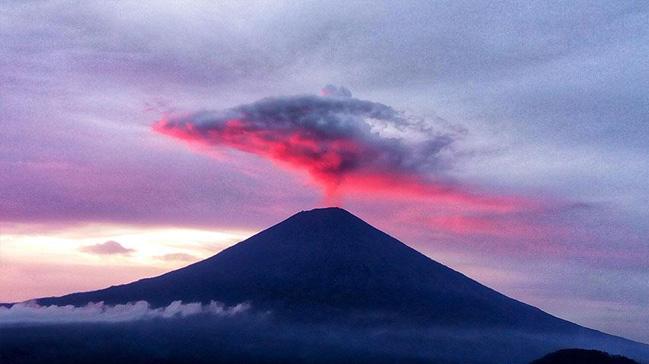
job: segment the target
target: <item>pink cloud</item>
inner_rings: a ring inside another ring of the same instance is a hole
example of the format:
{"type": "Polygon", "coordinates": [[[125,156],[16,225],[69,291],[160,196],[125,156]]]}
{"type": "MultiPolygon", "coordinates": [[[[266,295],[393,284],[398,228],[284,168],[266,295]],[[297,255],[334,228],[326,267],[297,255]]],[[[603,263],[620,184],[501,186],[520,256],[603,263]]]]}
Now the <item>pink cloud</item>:
{"type": "Polygon", "coordinates": [[[338,204],[343,194],[362,194],[379,192],[383,195],[395,198],[424,198],[432,202],[475,209],[510,211],[531,203],[519,197],[478,193],[446,176],[451,148],[456,136],[424,129],[411,123],[405,116],[386,105],[352,98],[347,90],[334,92],[328,88],[327,96],[300,96],[264,99],[257,102],[218,112],[203,112],[159,120],[152,126],[155,131],[182,141],[201,151],[210,150],[205,147],[225,147],[257,155],[287,168],[306,172],[314,183],[324,191],[326,204],[338,204]],[[373,129],[372,119],[403,131],[411,129],[425,135],[424,141],[414,141],[404,137],[387,136],[373,129]]]}

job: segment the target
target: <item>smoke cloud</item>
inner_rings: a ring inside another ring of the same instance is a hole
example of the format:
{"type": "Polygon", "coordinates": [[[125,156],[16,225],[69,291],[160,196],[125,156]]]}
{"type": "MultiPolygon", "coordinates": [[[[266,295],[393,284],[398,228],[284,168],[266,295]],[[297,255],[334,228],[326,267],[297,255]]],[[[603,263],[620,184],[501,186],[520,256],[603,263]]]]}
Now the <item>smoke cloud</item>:
{"type": "Polygon", "coordinates": [[[106,305],[102,302],[96,303],[90,303],[84,306],[76,307],[71,305],[63,306],[42,306],[32,302],[14,304],[10,307],[0,307],[0,325],[31,323],[66,323],[121,322],[159,318],[172,318],[193,316],[201,314],[215,316],[232,316],[245,312],[251,307],[245,303],[227,307],[218,302],[212,301],[208,304],[194,303],[183,303],[179,301],[175,301],[165,307],[159,308],[152,308],[147,301],[139,301],[133,303],[113,305],[106,305]]]}
{"type": "Polygon", "coordinates": [[[449,131],[441,132],[384,104],[352,98],[350,90],[329,85],[322,90],[322,96],[310,95],[268,98],[220,111],[205,111],[162,119],[152,126],[157,132],[192,143],[231,148],[261,156],[294,169],[306,171],[318,185],[323,188],[329,202],[333,204],[344,190],[365,191],[379,190],[394,193],[409,194],[478,205],[498,205],[512,203],[498,198],[489,198],[471,193],[446,177],[444,172],[449,168],[453,144],[462,133],[449,131]]]}

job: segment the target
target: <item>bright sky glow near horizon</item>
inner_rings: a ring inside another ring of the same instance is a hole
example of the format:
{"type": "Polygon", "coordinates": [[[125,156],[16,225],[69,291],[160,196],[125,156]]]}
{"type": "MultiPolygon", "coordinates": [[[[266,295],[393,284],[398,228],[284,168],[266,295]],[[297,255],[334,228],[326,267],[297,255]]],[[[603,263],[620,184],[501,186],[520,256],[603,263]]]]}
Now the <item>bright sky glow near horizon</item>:
{"type": "Polygon", "coordinates": [[[635,1],[511,2],[320,2],[194,2],[191,6],[168,2],[85,2],[71,6],[63,2],[4,2],[0,10],[0,303],[101,288],[159,274],[205,258],[299,211],[336,204],[435,259],[499,291],[561,317],[606,332],[649,343],[649,92],[649,5],[635,1]]]}
{"type": "Polygon", "coordinates": [[[93,223],[85,225],[56,228],[43,227],[33,232],[35,226],[28,224],[2,225],[2,237],[0,241],[0,256],[3,274],[0,278],[0,286],[3,294],[2,301],[22,301],[43,296],[65,294],[75,290],[89,290],[108,285],[133,281],[142,278],[157,275],[209,257],[239,241],[251,236],[253,232],[239,231],[214,231],[192,228],[152,227],[141,228],[137,226],[93,223]],[[104,273],[95,268],[108,268],[104,273]],[[47,279],[54,274],[57,279],[47,279]]]}

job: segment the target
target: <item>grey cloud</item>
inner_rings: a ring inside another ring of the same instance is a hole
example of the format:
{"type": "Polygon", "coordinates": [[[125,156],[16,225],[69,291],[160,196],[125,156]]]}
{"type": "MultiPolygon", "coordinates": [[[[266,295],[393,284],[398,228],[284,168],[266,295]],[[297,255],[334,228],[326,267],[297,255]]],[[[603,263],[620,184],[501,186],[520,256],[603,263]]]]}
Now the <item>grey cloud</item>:
{"type": "Polygon", "coordinates": [[[448,161],[443,154],[460,135],[451,131],[435,131],[430,125],[424,129],[404,114],[384,104],[352,98],[348,89],[330,85],[324,88],[323,96],[309,95],[267,98],[251,103],[220,111],[206,111],[162,120],[154,128],[164,133],[209,144],[222,145],[284,161],[307,170],[317,178],[342,178],[348,173],[370,173],[378,175],[412,174],[415,179],[442,172],[447,166],[448,161]],[[393,128],[393,135],[385,135],[385,129],[393,128]],[[408,138],[413,134],[423,134],[423,138],[408,138]],[[334,156],[332,163],[327,159],[334,156]]]}

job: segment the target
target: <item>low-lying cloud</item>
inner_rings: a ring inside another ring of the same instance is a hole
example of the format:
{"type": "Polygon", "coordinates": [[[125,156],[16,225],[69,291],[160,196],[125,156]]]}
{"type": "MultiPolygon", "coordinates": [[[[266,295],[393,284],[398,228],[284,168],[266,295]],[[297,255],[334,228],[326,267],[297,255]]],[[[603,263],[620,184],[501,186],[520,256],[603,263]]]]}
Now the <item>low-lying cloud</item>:
{"type": "Polygon", "coordinates": [[[361,191],[376,190],[450,200],[455,203],[482,205],[500,205],[513,203],[499,198],[480,196],[452,181],[445,174],[452,163],[453,143],[461,136],[461,132],[436,130],[430,125],[410,117],[385,104],[352,98],[350,90],[329,85],[322,90],[322,96],[306,95],[268,98],[220,111],[205,111],[162,119],[152,126],[156,131],[188,142],[211,146],[222,146],[258,155],[294,169],[306,171],[317,184],[323,188],[330,203],[335,201],[342,191],[349,190],[361,191]]]}
{"type": "Polygon", "coordinates": [[[170,318],[185,317],[203,314],[214,316],[233,316],[247,311],[251,306],[245,302],[231,307],[226,307],[221,303],[212,301],[208,304],[196,303],[183,303],[179,301],[175,301],[165,307],[153,308],[147,301],[138,301],[133,303],[111,305],[107,305],[102,302],[96,303],[90,303],[84,306],[76,307],[71,305],[63,306],[52,305],[48,306],[42,306],[32,302],[14,304],[10,307],[0,307],[0,325],[28,323],[40,323],[45,324],[49,323],[100,322],[121,322],[162,318],[170,318]]]}
{"type": "Polygon", "coordinates": [[[238,316],[191,316],[175,319],[118,322],[109,325],[92,323],[74,324],[63,323],[43,325],[14,325],[1,328],[0,360],[4,363],[51,363],[79,361],[97,363],[297,363],[459,363],[527,363],[549,352],[566,347],[589,347],[642,359],[649,357],[646,348],[622,339],[608,338],[586,331],[566,335],[549,331],[540,332],[492,327],[464,327],[375,324],[356,324],[354,319],[344,323],[294,322],[275,318],[269,315],[256,315],[246,314],[238,316]]]}

